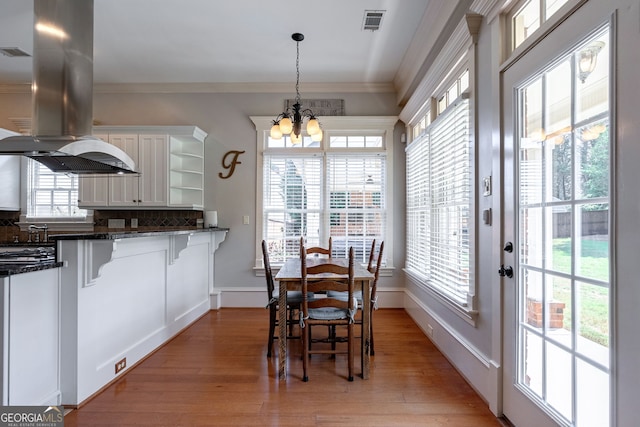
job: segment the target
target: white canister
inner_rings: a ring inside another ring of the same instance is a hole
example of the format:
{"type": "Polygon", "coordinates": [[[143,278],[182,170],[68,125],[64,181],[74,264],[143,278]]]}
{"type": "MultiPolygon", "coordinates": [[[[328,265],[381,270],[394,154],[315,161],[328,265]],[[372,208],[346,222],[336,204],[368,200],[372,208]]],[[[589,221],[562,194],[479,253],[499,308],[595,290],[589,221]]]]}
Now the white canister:
{"type": "Polygon", "coordinates": [[[204,227],[207,228],[216,227],[218,226],[218,222],[217,211],[205,211],[204,218],[204,227]]]}

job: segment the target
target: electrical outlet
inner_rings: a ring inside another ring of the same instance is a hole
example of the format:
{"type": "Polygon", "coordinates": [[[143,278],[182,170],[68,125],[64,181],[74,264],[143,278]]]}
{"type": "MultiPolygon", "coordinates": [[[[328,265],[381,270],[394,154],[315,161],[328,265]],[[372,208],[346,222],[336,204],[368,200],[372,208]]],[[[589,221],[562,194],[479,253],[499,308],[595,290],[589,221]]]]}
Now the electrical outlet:
{"type": "Polygon", "coordinates": [[[431,338],[433,338],[433,329],[432,325],[428,324],[427,325],[427,335],[431,338]]]}
{"type": "Polygon", "coordinates": [[[121,360],[115,363],[115,372],[116,374],[126,368],[126,357],[121,360]]]}
{"type": "Polygon", "coordinates": [[[243,218],[243,224],[245,225],[249,225],[250,221],[250,219],[249,215],[244,215],[243,218]]]}
{"type": "Polygon", "coordinates": [[[125,219],[108,219],[108,228],[117,228],[124,229],[125,227],[125,219]]]}
{"type": "Polygon", "coordinates": [[[138,218],[131,218],[130,224],[131,222],[131,228],[133,229],[138,228],[138,218]]]}

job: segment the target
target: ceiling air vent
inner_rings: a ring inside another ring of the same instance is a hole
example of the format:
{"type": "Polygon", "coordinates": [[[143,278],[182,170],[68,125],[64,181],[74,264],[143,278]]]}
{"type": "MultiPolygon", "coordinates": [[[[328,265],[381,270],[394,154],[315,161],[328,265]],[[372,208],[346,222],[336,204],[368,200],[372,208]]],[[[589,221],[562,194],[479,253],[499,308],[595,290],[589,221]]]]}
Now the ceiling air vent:
{"type": "Polygon", "coordinates": [[[30,57],[30,55],[24,51],[19,48],[15,47],[0,47],[0,53],[6,56],[11,57],[30,57]]]}
{"type": "Polygon", "coordinates": [[[375,31],[380,29],[381,24],[385,11],[386,10],[365,10],[363,24],[363,30],[375,31]]]}

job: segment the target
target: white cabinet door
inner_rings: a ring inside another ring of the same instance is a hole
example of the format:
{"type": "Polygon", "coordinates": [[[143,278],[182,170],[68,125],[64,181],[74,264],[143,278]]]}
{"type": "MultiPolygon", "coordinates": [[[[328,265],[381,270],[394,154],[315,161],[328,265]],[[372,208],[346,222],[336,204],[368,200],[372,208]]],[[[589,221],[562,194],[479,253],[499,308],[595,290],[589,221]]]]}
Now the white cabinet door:
{"type": "Polygon", "coordinates": [[[140,134],[138,142],[138,158],[137,163],[139,172],[142,174],[139,179],[139,193],[138,191],[139,206],[167,206],[168,197],[167,182],[168,160],[167,152],[168,148],[168,140],[167,135],[144,135],[140,134]]]}
{"type": "Polygon", "coordinates": [[[79,181],[78,202],[78,206],[81,208],[86,208],[103,207],[108,205],[108,177],[105,175],[89,175],[80,177],[79,181]]]}
{"type": "MultiPolygon", "coordinates": [[[[103,207],[108,205],[109,186],[108,175],[91,174],[79,176],[78,206],[81,208],[86,208],[103,207]]],[[[104,134],[96,134],[95,137],[108,142],[108,135],[104,134]]]]}
{"type": "MultiPolygon", "coordinates": [[[[109,185],[110,189],[108,206],[120,206],[125,207],[138,206],[140,202],[139,199],[139,183],[140,177],[136,175],[113,175],[109,177],[109,185]]],[[[136,169],[143,174],[145,172],[140,169],[139,163],[138,148],[139,142],[137,134],[110,134],[108,142],[123,150],[134,160],[136,169]]]]}

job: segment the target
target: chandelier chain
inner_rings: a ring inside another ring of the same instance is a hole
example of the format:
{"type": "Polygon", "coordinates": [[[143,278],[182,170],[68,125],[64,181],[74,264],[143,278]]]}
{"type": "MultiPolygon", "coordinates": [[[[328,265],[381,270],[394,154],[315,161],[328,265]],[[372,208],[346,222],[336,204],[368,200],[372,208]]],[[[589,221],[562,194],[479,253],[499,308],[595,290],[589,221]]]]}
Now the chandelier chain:
{"type": "Polygon", "coordinates": [[[296,51],[297,49],[296,56],[296,103],[300,103],[299,82],[300,75],[299,64],[299,41],[296,41],[296,51]]]}

